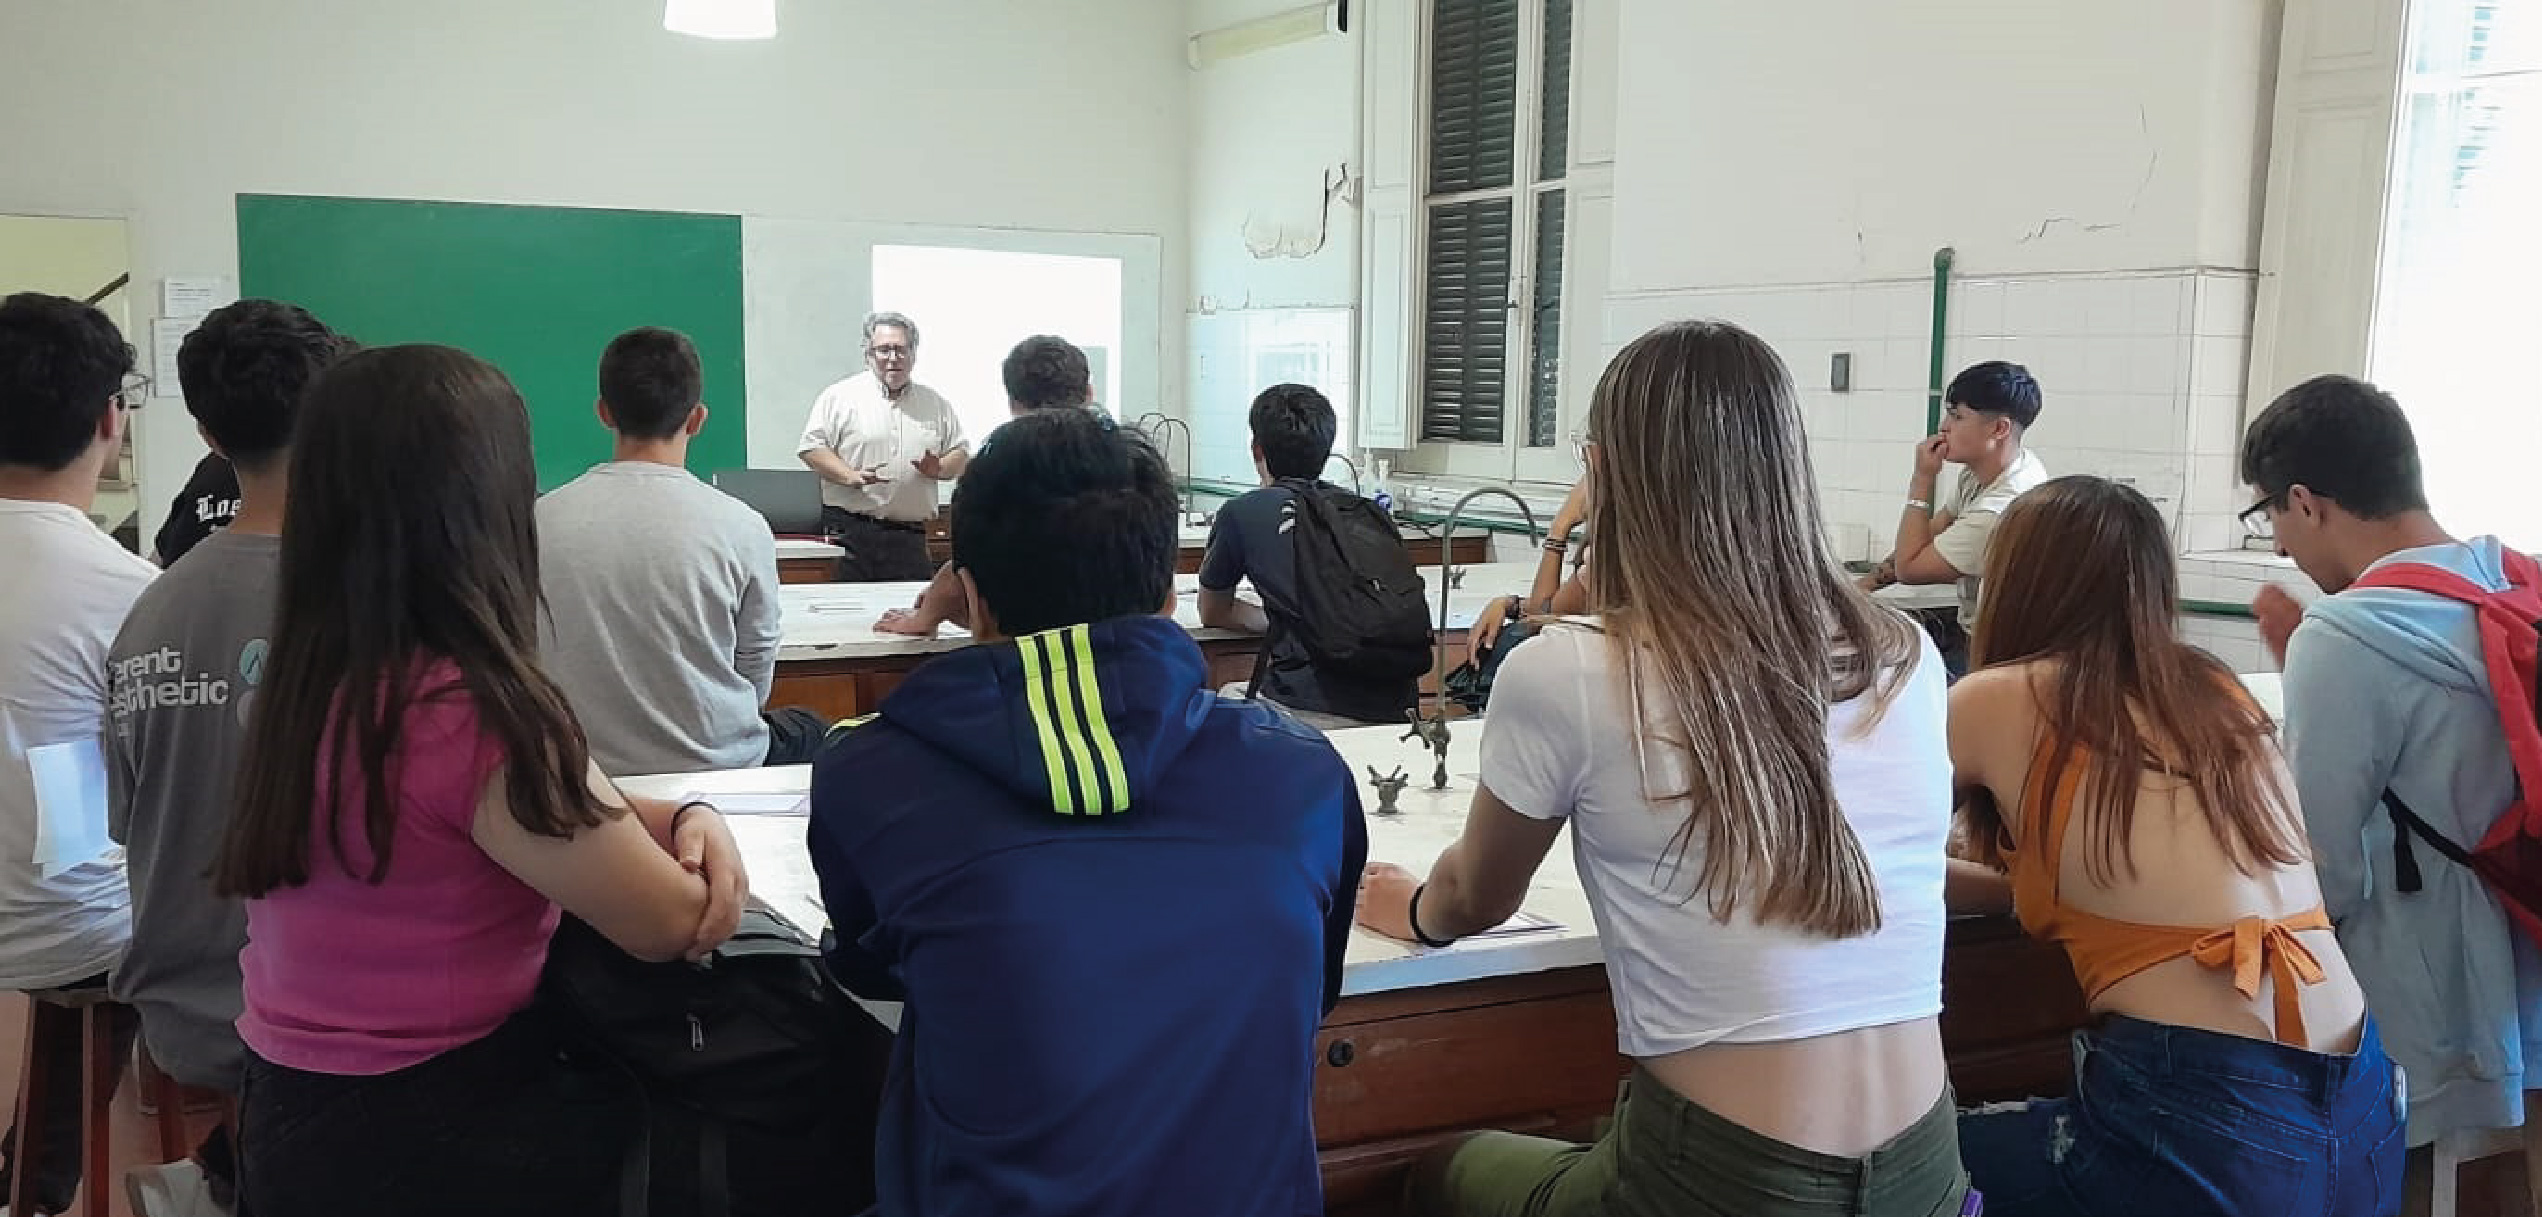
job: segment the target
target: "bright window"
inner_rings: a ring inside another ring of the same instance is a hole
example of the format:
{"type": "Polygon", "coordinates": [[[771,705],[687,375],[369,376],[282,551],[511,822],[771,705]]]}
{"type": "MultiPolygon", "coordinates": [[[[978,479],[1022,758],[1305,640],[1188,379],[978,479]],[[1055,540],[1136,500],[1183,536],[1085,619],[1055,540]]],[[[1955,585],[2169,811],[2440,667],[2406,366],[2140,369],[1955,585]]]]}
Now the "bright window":
{"type": "Polygon", "coordinates": [[[2531,458],[2542,449],[2542,410],[2535,407],[2533,287],[2542,281],[2542,60],[2542,0],[2416,0],[2412,4],[2372,339],[2371,376],[2403,401],[2420,439],[2433,506],[2453,528],[2500,535],[2526,546],[2542,544],[2542,504],[2529,489],[2531,458]]]}
{"type": "Polygon", "coordinates": [[[920,327],[921,346],[915,378],[943,393],[953,404],[974,444],[1010,416],[1002,379],[1002,361],[1017,342],[1035,334],[1056,334],[1087,352],[1098,402],[1121,411],[1121,355],[1124,328],[1123,267],[1121,259],[932,246],[876,245],[872,254],[873,300],[877,309],[905,313],[920,327]]]}

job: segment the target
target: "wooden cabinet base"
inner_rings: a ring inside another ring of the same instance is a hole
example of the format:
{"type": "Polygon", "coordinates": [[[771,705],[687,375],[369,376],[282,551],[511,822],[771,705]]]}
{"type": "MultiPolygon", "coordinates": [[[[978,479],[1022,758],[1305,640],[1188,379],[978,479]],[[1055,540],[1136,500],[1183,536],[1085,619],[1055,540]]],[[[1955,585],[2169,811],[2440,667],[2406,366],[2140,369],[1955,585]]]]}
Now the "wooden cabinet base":
{"type": "Polygon", "coordinates": [[[781,584],[790,585],[823,583],[831,581],[838,560],[830,557],[810,558],[781,558],[778,563],[781,584]]]}
{"type": "MultiPolygon", "coordinates": [[[[874,712],[895,687],[934,654],[914,654],[853,659],[780,661],[772,684],[769,706],[807,708],[835,722],[874,712]]],[[[1260,642],[1252,637],[1208,640],[1201,644],[1213,688],[1249,679],[1260,642]]]]}

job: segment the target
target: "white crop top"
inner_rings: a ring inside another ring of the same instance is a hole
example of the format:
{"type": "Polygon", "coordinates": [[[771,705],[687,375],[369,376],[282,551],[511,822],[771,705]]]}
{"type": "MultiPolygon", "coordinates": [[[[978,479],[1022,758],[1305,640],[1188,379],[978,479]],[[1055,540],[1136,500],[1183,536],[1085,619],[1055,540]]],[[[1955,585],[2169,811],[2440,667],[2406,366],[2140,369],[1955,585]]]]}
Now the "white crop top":
{"type": "Polygon", "coordinates": [[[1608,636],[1587,628],[1560,625],[1517,647],[1498,674],[1486,718],[1480,778],[1492,793],[1518,813],[1540,819],[1570,818],[1576,867],[1596,920],[1618,1017],[1620,1050],[1633,1058],[1653,1058],[1717,1042],[1776,1043],[1938,1015],[1946,917],[1943,889],[1952,794],[1946,739],[1946,681],[1939,655],[1919,631],[1920,659],[1879,722],[1862,734],[1870,696],[1832,708],[1828,729],[1836,795],[1868,858],[1878,891],[1881,929],[1843,941],[1754,922],[1752,899],[1723,923],[1693,886],[1702,869],[1702,833],[1696,833],[1680,864],[1661,863],[1689,808],[1682,802],[1654,803],[1645,793],[1643,758],[1651,765],[1649,791],[1683,790],[1683,760],[1672,748],[1639,746],[1637,726],[1624,703],[1627,682],[1608,636]]]}

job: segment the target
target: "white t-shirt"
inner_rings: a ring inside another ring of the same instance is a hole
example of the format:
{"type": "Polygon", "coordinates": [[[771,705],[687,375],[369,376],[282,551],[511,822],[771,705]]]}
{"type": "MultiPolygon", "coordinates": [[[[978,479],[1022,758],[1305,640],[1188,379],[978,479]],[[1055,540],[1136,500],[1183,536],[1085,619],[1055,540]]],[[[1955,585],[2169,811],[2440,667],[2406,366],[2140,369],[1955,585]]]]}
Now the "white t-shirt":
{"type": "Polygon", "coordinates": [[[879,379],[867,371],[835,383],[822,392],[812,407],[797,453],[831,449],[853,469],[880,469],[885,481],[853,488],[822,481],[823,503],[888,521],[919,522],[932,518],[938,507],[938,482],[917,474],[913,463],[929,454],[946,455],[968,444],[959,416],[944,397],[925,385],[912,382],[896,402],[884,395],[879,379]]]}
{"type": "MultiPolygon", "coordinates": [[[[106,718],[108,650],[137,598],[157,572],[148,563],[123,550],[78,510],[62,504],[0,499],[0,554],[8,554],[13,576],[0,582],[0,991],[60,986],[105,972],[119,960],[130,938],[130,901],[122,852],[115,849],[47,878],[34,862],[39,814],[28,750],[53,745],[99,746],[106,718]]],[[[105,806],[99,802],[95,832],[103,841],[105,806]]]]}
{"type": "Polygon", "coordinates": [[[1936,513],[1953,516],[1953,523],[1933,539],[1934,551],[1964,575],[1958,584],[1960,598],[1959,621],[1963,627],[1974,630],[1982,591],[1982,573],[1991,537],[2003,511],[2019,496],[2049,480],[2046,468],[2036,455],[2026,450],[1994,481],[1981,484],[1973,471],[1963,469],[1952,493],[1936,513]]]}
{"type": "Polygon", "coordinates": [[[1562,624],[1517,647],[1497,675],[1485,726],[1480,778],[1497,797],[1524,816],[1570,820],[1576,868],[1595,916],[1618,1017],[1620,1051],[1644,1060],[1714,1043],[1782,1042],[1938,1015],[1946,917],[1942,891],[1952,795],[1945,731],[1945,677],[1939,656],[1920,630],[1918,662],[1877,724],[1862,732],[1870,696],[1832,708],[1828,728],[1835,793],[1871,864],[1882,926],[1870,935],[1840,941],[1754,920],[1752,899],[1722,923],[1694,887],[1704,863],[1700,830],[1676,866],[1661,862],[1689,810],[1684,802],[1659,802],[1644,792],[1684,789],[1681,755],[1649,739],[1623,705],[1627,681],[1608,636],[1581,626],[1562,624]]]}

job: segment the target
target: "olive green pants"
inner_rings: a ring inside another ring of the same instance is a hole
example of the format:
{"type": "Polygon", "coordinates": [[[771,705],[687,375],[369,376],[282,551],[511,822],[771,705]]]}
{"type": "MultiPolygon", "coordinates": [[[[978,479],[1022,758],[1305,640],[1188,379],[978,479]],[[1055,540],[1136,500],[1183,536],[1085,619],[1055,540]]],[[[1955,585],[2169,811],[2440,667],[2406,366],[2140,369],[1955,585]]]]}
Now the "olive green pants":
{"type": "Polygon", "coordinates": [[[1416,1173],[1408,1199],[1413,1212],[1428,1217],[1959,1217],[1970,1194],[1958,1154],[1956,1111],[1948,1091],[1926,1117],[1866,1157],[1851,1159],[1815,1153],[1755,1133],[1689,1102],[1640,1070],[1635,1070],[1606,1135],[1590,1146],[1494,1131],[1469,1138],[1416,1173]]]}

